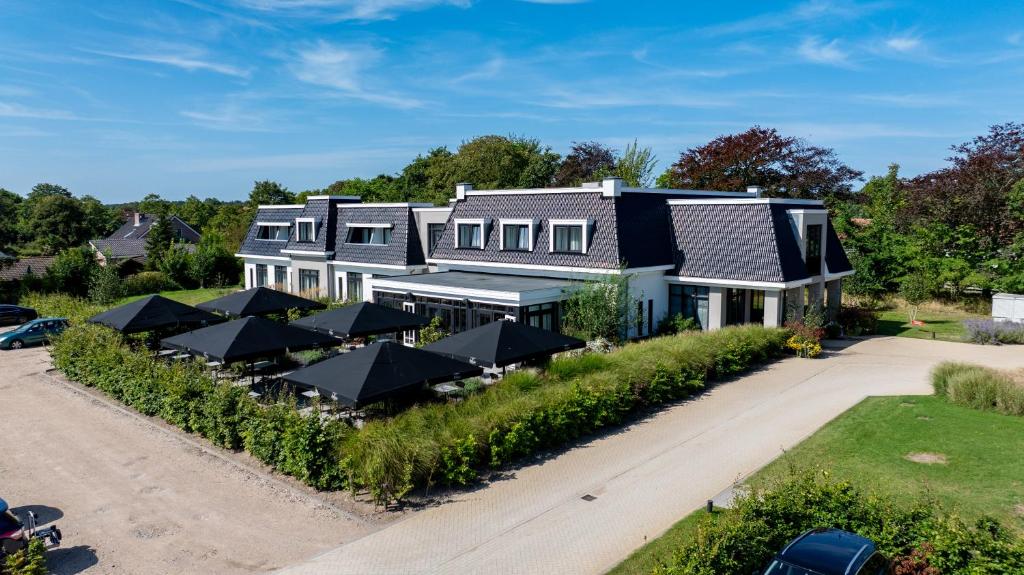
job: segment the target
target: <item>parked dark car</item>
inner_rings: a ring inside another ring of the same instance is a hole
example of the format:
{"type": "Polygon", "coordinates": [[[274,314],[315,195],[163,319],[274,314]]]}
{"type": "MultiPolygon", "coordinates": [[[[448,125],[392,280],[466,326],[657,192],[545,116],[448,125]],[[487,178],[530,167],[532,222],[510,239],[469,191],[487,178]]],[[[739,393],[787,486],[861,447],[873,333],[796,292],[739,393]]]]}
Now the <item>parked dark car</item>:
{"type": "Polygon", "coordinates": [[[47,342],[54,336],[63,332],[69,324],[65,318],[43,318],[29,321],[15,329],[0,335],[0,349],[20,349],[26,345],[47,342]]]}
{"type": "Polygon", "coordinates": [[[38,317],[37,312],[33,309],[10,304],[0,304],[0,325],[7,325],[14,324],[18,325],[23,324],[38,317]]]}
{"type": "Polygon", "coordinates": [[[890,572],[890,561],[876,550],[875,544],[870,540],[856,534],[836,529],[819,528],[807,531],[792,541],[779,553],[765,570],[762,575],[884,575],[890,572]]]}

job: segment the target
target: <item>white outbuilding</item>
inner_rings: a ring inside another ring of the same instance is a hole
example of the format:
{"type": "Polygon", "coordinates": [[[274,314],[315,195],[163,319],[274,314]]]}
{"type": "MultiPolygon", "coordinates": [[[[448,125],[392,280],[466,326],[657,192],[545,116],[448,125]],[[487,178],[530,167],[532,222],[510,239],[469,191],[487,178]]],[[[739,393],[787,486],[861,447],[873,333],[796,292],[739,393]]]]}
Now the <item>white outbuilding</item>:
{"type": "Polygon", "coordinates": [[[995,321],[1008,321],[1024,323],[1024,295],[1003,293],[997,293],[992,296],[992,316],[995,321]]]}

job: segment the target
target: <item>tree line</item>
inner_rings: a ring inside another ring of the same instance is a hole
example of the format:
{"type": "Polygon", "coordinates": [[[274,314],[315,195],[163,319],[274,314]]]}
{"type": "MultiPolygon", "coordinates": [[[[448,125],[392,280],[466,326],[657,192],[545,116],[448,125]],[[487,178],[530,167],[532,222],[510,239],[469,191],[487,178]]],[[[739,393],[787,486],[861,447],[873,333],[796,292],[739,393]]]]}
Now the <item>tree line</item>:
{"type": "MultiPolygon", "coordinates": [[[[309,195],[356,195],[368,202],[426,202],[445,206],[458,182],[468,182],[481,189],[573,186],[611,176],[623,177],[627,185],[735,191],[750,185],[761,185],[769,197],[824,199],[858,273],[846,282],[849,292],[873,296],[896,291],[910,284],[933,295],[944,293],[957,297],[970,289],[1024,292],[1024,128],[1016,122],[992,126],[986,134],[952,147],[947,167],[914,177],[903,177],[894,163],[887,174],[865,180],[863,172],[843,163],[833,150],[759,126],[687,149],[660,175],[653,173],[657,162],[650,149],[633,142],[620,152],[599,142],[574,142],[564,158],[538,140],[519,136],[485,135],[465,141],[454,151],[441,147],[430,149],[394,174],[338,180],[323,188],[293,192],[276,181],[256,181],[245,202],[227,202],[190,196],[182,201],[167,201],[151,193],[135,204],[105,206],[91,196],[75,198],[64,188],[51,184],[37,184],[25,199],[0,188],[0,248],[17,253],[53,253],[105,235],[119,225],[122,211],[132,208],[162,218],[175,215],[218,242],[222,252],[236,253],[260,204],[302,203],[309,195]]],[[[181,257],[159,231],[151,242],[154,262],[172,261],[163,268],[184,268],[181,257]]]]}

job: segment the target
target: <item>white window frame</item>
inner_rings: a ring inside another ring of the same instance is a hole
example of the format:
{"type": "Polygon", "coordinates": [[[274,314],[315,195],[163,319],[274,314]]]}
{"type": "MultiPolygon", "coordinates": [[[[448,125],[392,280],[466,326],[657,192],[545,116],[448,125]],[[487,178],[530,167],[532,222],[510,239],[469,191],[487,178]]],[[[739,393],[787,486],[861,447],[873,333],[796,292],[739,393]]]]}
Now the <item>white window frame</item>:
{"type": "Polygon", "coordinates": [[[296,232],[295,241],[303,243],[312,243],[316,241],[317,233],[318,232],[315,218],[296,218],[296,232]],[[312,227],[312,239],[307,242],[301,240],[300,228],[302,223],[310,223],[312,227]]]}
{"type": "MultiPolygon", "coordinates": [[[[346,222],[345,225],[347,230],[351,230],[353,228],[368,228],[393,230],[394,225],[390,223],[350,223],[346,222]]],[[[347,231],[345,239],[345,244],[357,245],[386,246],[390,244],[390,237],[388,242],[382,243],[374,243],[370,242],[366,243],[354,243],[349,241],[351,231],[347,231]]]]}
{"type": "Polygon", "coordinates": [[[485,249],[487,243],[488,233],[488,227],[490,220],[486,218],[474,218],[468,219],[454,218],[455,228],[455,246],[459,249],[485,249]],[[481,230],[481,240],[479,248],[468,246],[464,247],[459,244],[460,236],[460,232],[459,227],[462,225],[470,225],[479,226],[481,230]]]}
{"type": "Polygon", "coordinates": [[[288,241],[290,238],[290,229],[293,224],[286,222],[263,222],[257,221],[256,224],[257,228],[262,227],[282,227],[289,228],[288,237],[282,240],[282,239],[269,238],[267,239],[260,239],[258,230],[257,231],[257,238],[255,239],[259,239],[262,241],[288,241]]]}
{"type": "MultiPolygon", "coordinates": [[[[535,239],[537,224],[537,219],[500,219],[500,232],[499,234],[500,248],[504,252],[506,249],[504,241],[505,237],[504,229],[506,225],[525,225],[529,227],[527,251],[533,252],[535,248],[535,239]]],[[[523,251],[520,249],[510,250],[513,251],[523,251]]]]}
{"type": "Polygon", "coordinates": [[[592,224],[592,220],[588,219],[548,219],[549,237],[549,253],[563,253],[561,252],[556,252],[554,247],[555,241],[555,226],[578,226],[582,227],[582,249],[581,254],[587,254],[589,250],[589,244],[590,228],[592,224]]]}

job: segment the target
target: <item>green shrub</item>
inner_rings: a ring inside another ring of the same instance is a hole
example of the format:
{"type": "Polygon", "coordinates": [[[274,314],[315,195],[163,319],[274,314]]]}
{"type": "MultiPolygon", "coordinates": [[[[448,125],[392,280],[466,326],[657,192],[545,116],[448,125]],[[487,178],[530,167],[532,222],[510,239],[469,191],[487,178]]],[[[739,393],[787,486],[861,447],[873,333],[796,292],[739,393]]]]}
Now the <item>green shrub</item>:
{"type": "Polygon", "coordinates": [[[145,271],[129,276],[124,279],[124,295],[129,296],[154,294],[166,291],[182,290],[181,285],[171,279],[164,273],[160,271],[145,271]]]}
{"type": "Polygon", "coordinates": [[[88,318],[105,310],[105,306],[95,304],[85,299],[65,294],[56,293],[50,294],[44,294],[37,292],[31,292],[19,298],[20,305],[36,309],[41,317],[64,317],[69,319],[73,324],[82,323],[88,318]]]}
{"type": "Polygon", "coordinates": [[[673,316],[667,315],[658,322],[657,331],[658,335],[670,335],[687,331],[698,331],[702,329],[699,324],[693,317],[685,317],[680,313],[673,316]]]}
{"type": "Polygon", "coordinates": [[[996,370],[976,365],[952,362],[943,362],[934,368],[931,375],[933,388],[936,395],[948,398],[951,402],[972,408],[999,412],[1010,415],[1024,415],[1024,384],[1016,381],[1009,376],[996,370]]]}
{"type": "Polygon", "coordinates": [[[6,557],[2,566],[0,564],[0,575],[46,575],[48,572],[46,565],[45,550],[45,545],[41,539],[32,539],[26,548],[20,550],[6,557]]]}
{"type": "Polygon", "coordinates": [[[995,520],[985,518],[972,527],[954,515],[942,514],[932,502],[923,501],[909,507],[899,506],[890,499],[860,491],[850,483],[831,478],[827,473],[805,471],[792,474],[737,498],[732,510],[704,518],[691,542],[677,550],[670,561],[653,569],[656,575],[701,575],[760,572],[775,553],[796,536],[811,528],[831,527],[854,532],[873,540],[884,554],[896,558],[909,555],[918,549],[927,548],[929,564],[945,574],[1021,573],[1024,566],[1024,542],[1015,538],[995,520]]]}
{"type": "Polygon", "coordinates": [[[198,434],[221,446],[231,449],[243,447],[260,460],[318,489],[336,489],[344,486],[339,449],[344,433],[344,425],[335,421],[323,422],[316,412],[307,416],[300,415],[292,405],[283,404],[264,408],[247,396],[246,389],[214,381],[202,368],[200,362],[183,362],[168,364],[153,359],[146,350],[134,350],[119,333],[90,323],[71,327],[55,341],[52,351],[54,365],[69,378],[88,386],[95,387],[146,415],[158,416],[188,432],[198,434]]]}

